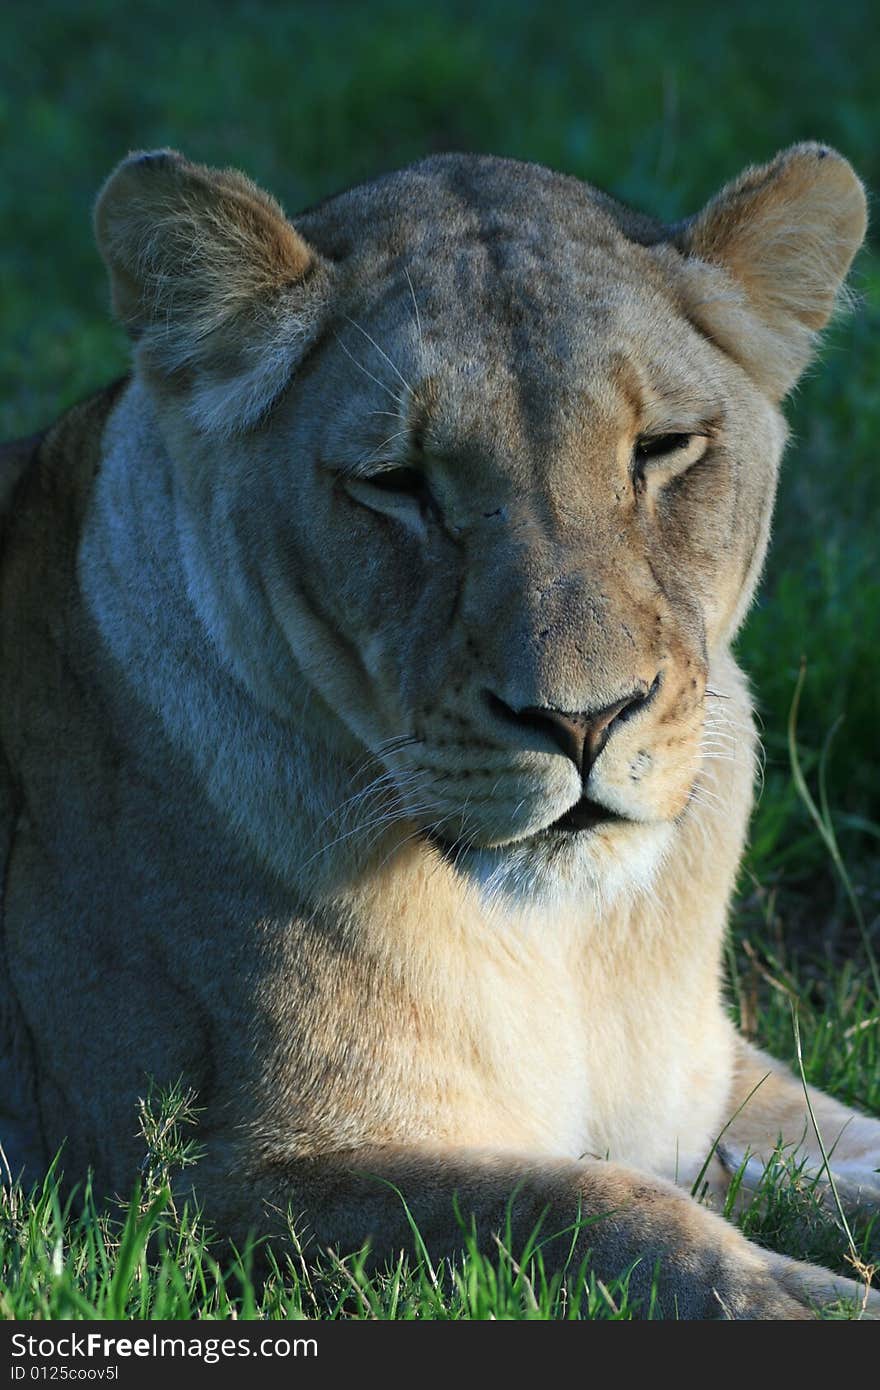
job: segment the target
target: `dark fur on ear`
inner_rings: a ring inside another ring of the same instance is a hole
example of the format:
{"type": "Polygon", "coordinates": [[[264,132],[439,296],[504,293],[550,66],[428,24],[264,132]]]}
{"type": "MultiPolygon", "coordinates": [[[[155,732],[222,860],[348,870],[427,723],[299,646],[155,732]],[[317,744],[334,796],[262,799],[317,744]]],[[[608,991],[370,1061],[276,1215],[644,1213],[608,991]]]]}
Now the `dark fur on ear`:
{"type": "Polygon", "coordinates": [[[109,270],[115,311],[135,341],[137,358],[150,377],[188,390],[187,414],[200,429],[230,432],[253,424],[282,390],[315,327],[326,298],[329,270],[286,218],[276,202],[236,170],[217,171],[193,164],[172,150],[132,154],[117,167],[101,191],[95,209],[96,240],[109,270]]]}
{"type": "MultiPolygon", "coordinates": [[[[793,386],[813,355],[817,335],[827,322],[867,227],[865,190],[848,162],[833,149],[805,142],[780,153],[767,165],[749,168],[713,198],[702,212],[676,228],[673,243],[686,258],[677,268],[684,309],[700,329],[740,363],[773,399],[781,399],[793,386]]],[[[657,250],[668,259],[669,251],[657,250]]]]}

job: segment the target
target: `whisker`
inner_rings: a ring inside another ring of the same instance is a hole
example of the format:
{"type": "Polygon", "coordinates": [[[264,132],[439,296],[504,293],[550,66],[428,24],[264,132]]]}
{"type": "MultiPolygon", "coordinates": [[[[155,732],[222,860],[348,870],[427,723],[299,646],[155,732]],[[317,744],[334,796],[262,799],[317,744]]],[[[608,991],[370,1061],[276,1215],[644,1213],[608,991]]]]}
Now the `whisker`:
{"type": "Polygon", "coordinates": [[[405,390],[410,396],[414,395],[412,388],[394,362],[365,329],[358,323],[347,315],[343,315],[344,319],[362,334],[392,369],[400,380],[405,390]]]}
{"type": "Polygon", "coordinates": [[[404,268],[404,273],[409,287],[415,314],[417,329],[420,347],[423,347],[423,339],[421,319],[417,301],[411,278],[408,269],[404,268]]]}
{"type": "Polygon", "coordinates": [[[351,362],[368,378],[389,394],[396,404],[401,405],[398,395],[385,383],[367,369],[350,351],[337,333],[333,333],[337,342],[351,362]]]}
{"type": "Polygon", "coordinates": [[[379,837],[383,830],[403,819],[411,820],[413,816],[426,813],[434,809],[434,803],[427,802],[410,807],[398,806],[385,809],[372,818],[340,835],[321,848],[307,863],[341,843],[359,835],[364,836],[372,832],[365,848],[369,848],[379,837]]]}
{"type": "MultiPolygon", "coordinates": [[[[390,771],[383,771],[371,783],[330,811],[311,834],[311,840],[317,837],[319,831],[348,805],[349,811],[348,819],[366,800],[368,795],[388,791],[397,802],[385,806],[356,826],[344,831],[326,844],[322,845],[304,863],[303,870],[326,852],[357,834],[366,834],[374,828],[398,819],[403,809],[403,802],[399,792],[412,790],[418,782],[425,779],[417,770],[398,778],[390,771]]],[[[420,809],[432,809],[430,805],[420,809]]]]}
{"type": "Polygon", "coordinates": [[[714,792],[707,788],[703,783],[692,785],[690,795],[690,799],[694,800],[697,804],[703,804],[711,808],[722,807],[723,805],[722,799],[714,792]]]}
{"type": "Polygon", "coordinates": [[[401,777],[386,769],[364,787],[332,809],[318,825],[313,833],[313,838],[328,821],[339,816],[347,809],[349,815],[370,796],[386,789],[397,791],[402,790],[418,781],[416,774],[408,774],[401,777]]]}
{"type": "Polygon", "coordinates": [[[394,433],[384,440],[366,455],[359,459],[355,468],[360,469],[365,467],[381,458],[384,450],[395,440],[400,437],[409,436],[411,432],[408,427],[394,433]]]}
{"type": "Polygon", "coordinates": [[[393,754],[401,751],[406,747],[425,742],[422,738],[416,735],[398,735],[379,742],[374,750],[368,748],[359,761],[348,770],[348,776],[353,781],[368,767],[371,762],[379,763],[380,755],[393,754]]]}
{"type": "MultiPolygon", "coordinates": [[[[403,822],[411,824],[416,817],[429,814],[436,811],[436,802],[426,802],[409,808],[404,808],[404,813],[396,817],[389,817],[381,824],[375,827],[369,837],[361,847],[365,855],[369,854],[378,843],[387,829],[395,824],[403,822]]],[[[416,824],[415,832],[405,838],[413,838],[417,834],[423,833],[422,828],[416,824]]],[[[378,867],[376,871],[383,866],[392,852],[393,848],[378,867]]]]}
{"type": "Polygon", "coordinates": [[[376,872],[380,872],[384,865],[408,843],[421,836],[433,834],[456,814],[455,809],[439,820],[432,822],[424,828],[418,827],[393,846],[377,867],[376,872]]]}
{"type": "Polygon", "coordinates": [[[420,743],[424,741],[419,735],[412,733],[406,734],[396,735],[380,741],[376,746],[376,750],[382,752],[387,751],[395,745],[404,745],[415,743],[420,743]]]}
{"type": "Polygon", "coordinates": [[[510,818],[513,823],[520,810],[527,800],[527,796],[523,796],[516,806],[510,818]]]}
{"type": "Polygon", "coordinates": [[[707,721],[703,727],[705,732],[721,736],[725,735],[731,738],[750,741],[754,740],[759,741],[756,732],[753,728],[746,725],[733,724],[729,722],[719,723],[711,723],[707,721]]]}

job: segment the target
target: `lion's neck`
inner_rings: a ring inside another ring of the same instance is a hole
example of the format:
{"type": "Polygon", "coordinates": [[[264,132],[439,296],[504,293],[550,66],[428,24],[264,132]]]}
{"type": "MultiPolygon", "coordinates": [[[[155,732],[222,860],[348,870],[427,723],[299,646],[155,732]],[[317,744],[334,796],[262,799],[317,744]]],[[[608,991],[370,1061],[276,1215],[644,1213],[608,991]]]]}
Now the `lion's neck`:
{"type": "MultiPolygon", "coordinates": [[[[183,548],[186,544],[173,465],[157,442],[157,432],[143,388],[134,382],[107,423],[104,455],[84,524],[79,557],[79,583],[88,613],[98,632],[101,651],[111,659],[95,664],[95,672],[118,709],[131,711],[144,706],[165,734],[164,748],[154,747],[154,724],[144,733],[153,763],[164,760],[170,770],[185,764],[223,829],[247,843],[256,861],[292,889],[301,887],[302,840],[335,802],[345,797],[344,769],[302,722],[283,720],[258,704],[224,659],[189,581],[183,548]]],[[[125,730],[125,741],[136,745],[141,733],[136,725],[125,730]]],[[[307,718],[311,696],[304,685],[299,703],[307,718]]],[[[174,781],[168,788],[169,803],[174,794],[174,781]]]]}

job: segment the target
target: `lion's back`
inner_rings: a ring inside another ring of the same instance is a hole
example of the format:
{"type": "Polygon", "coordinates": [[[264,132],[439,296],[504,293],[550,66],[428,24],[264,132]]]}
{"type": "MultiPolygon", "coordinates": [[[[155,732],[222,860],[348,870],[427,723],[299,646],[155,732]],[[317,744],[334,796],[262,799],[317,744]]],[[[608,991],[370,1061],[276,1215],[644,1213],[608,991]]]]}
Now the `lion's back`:
{"type": "MultiPolygon", "coordinates": [[[[36,635],[44,625],[63,566],[58,558],[75,553],[79,523],[99,456],[104,425],[126,377],[75,404],[47,429],[21,439],[0,443],[0,668],[5,672],[4,695],[6,714],[16,719],[17,674],[30,668],[29,689],[45,690],[47,703],[51,699],[53,671],[33,672],[33,665],[46,661],[36,635]]],[[[38,1123],[33,1049],[10,977],[6,946],[6,888],[11,858],[24,805],[13,756],[3,732],[4,719],[0,723],[0,1150],[0,1181],[9,1170],[37,1176],[44,1159],[38,1123]]]]}

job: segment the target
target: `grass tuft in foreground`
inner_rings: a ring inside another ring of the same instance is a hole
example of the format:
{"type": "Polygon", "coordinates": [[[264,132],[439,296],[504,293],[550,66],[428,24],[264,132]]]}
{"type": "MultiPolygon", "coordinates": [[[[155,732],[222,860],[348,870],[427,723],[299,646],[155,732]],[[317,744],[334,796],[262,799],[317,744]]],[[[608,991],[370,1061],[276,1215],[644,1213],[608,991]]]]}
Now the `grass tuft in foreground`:
{"type": "MultiPolygon", "coordinates": [[[[343,1259],[328,1254],[316,1263],[307,1259],[293,1232],[286,1252],[267,1251],[269,1277],[255,1278],[255,1247],[220,1259],[208,1228],[190,1204],[176,1202],[171,1188],[176,1175],[197,1157],[197,1118],[192,1095],[177,1088],[142,1102],[141,1124],[146,1150],[141,1179],[127,1202],[101,1209],[88,1184],[72,1198],[63,1199],[59,1185],[60,1155],[43,1184],[28,1195],[15,1183],[0,1190],[0,1317],[11,1319],[391,1319],[618,1320],[656,1316],[663,1269],[655,1271],[653,1294],[647,1309],[629,1299],[627,1270],[609,1285],[596,1278],[587,1262],[550,1275],[543,1264],[540,1227],[521,1252],[514,1253],[508,1232],[491,1258],[480,1252],[473,1234],[461,1220],[465,1255],[454,1268],[433,1266],[424,1249],[419,1257],[401,1257],[381,1273],[367,1272],[365,1251],[343,1259]]],[[[787,1153],[779,1152],[746,1196],[743,1167],[732,1182],[727,1211],[750,1238],[792,1256],[825,1264],[853,1278],[869,1268],[878,1243],[874,1221],[852,1226],[853,1248],[822,1197],[822,1189],[787,1153]]],[[[874,1055],[873,1029],[839,1030],[832,1014],[821,1017],[809,1009],[805,1016],[806,1066],[814,1073],[843,1067],[857,1091],[874,1055]]],[[[823,1311],[826,1318],[857,1318],[859,1307],[835,1305],[823,1311]]],[[[582,1227],[572,1227],[572,1248],[582,1227]]]]}

